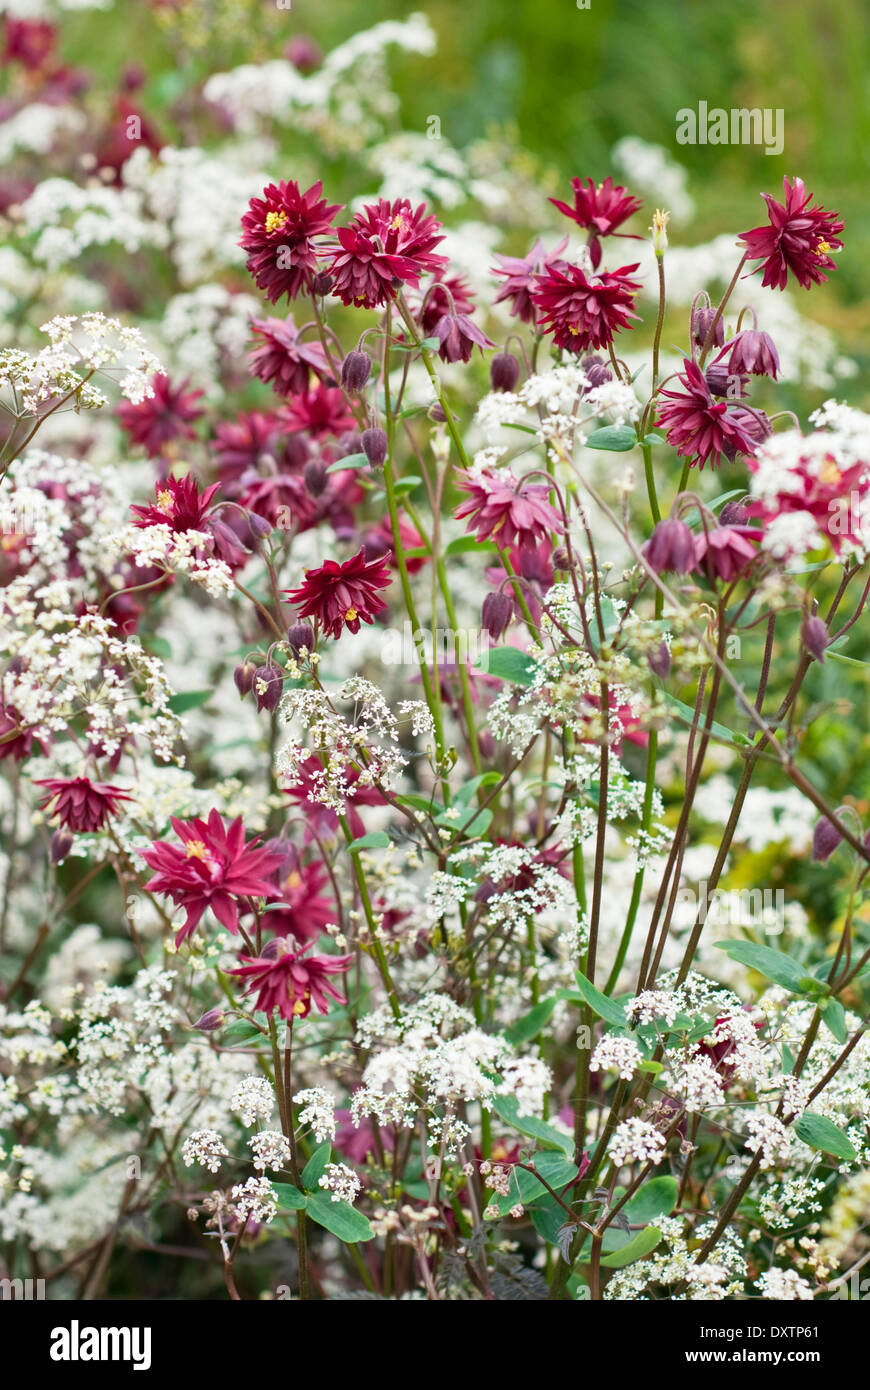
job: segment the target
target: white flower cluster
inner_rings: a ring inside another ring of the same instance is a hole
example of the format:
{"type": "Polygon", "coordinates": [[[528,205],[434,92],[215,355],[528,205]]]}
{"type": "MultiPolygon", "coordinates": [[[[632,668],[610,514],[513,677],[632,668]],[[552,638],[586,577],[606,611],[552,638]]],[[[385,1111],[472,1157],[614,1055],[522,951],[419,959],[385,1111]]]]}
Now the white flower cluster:
{"type": "MultiPolygon", "coordinates": [[[[362,677],[350,677],[329,695],[324,690],[299,688],[285,692],[280,708],[282,721],[306,729],[312,749],[324,757],[324,766],[312,775],[309,795],[311,800],[342,813],[352,793],[348,779],[348,766],[359,769],[358,786],[365,787],[379,783],[390,790],[407,762],[399,745],[398,727],[382,693],[374,684],[362,677]],[[353,707],[350,719],[344,718],[335,706],[348,703],[353,707]]],[[[275,765],[277,774],[291,784],[298,778],[298,766],[312,751],[291,738],[277,751],[275,765]]]]}
{"type": "Polygon", "coordinates": [[[290,1144],[282,1132],[271,1130],[264,1130],[250,1137],[248,1143],[253,1155],[253,1166],[260,1171],[268,1169],[278,1172],[288,1169],[291,1159],[290,1144]]]}
{"type": "Polygon", "coordinates": [[[229,1152],[225,1145],[221,1135],[215,1129],[202,1129],[194,1132],[185,1139],[182,1145],[182,1159],[187,1167],[197,1163],[212,1173],[218,1172],[222,1164],[222,1159],[229,1156],[229,1152]]]}
{"type": "Polygon", "coordinates": [[[122,395],[137,404],[154,393],[149,378],[162,370],[161,364],[147,346],[141,332],[99,312],[91,312],[80,316],[58,316],[43,324],[40,331],[48,335],[49,343],[34,355],[15,349],[3,349],[0,353],[0,386],[11,394],[19,417],[45,415],[49,406],[55,408],[69,400],[76,409],[94,409],[106,405],[108,398],[90,380],[96,374],[121,373],[118,385],[122,395]]]}
{"type": "Polygon", "coordinates": [[[318,1144],[334,1140],[337,1128],[335,1116],[335,1100],[331,1093],[321,1086],[300,1091],[293,1096],[293,1103],[302,1107],[298,1113],[298,1121],[300,1125],[310,1125],[318,1144]]]}
{"type": "Polygon", "coordinates": [[[238,1114],[243,1125],[251,1127],[260,1120],[268,1120],[272,1115],[275,1103],[273,1090],[269,1082],[262,1077],[245,1077],[235,1089],[230,1099],[230,1109],[238,1114]]]}
{"type": "Polygon", "coordinates": [[[319,1181],[319,1187],[331,1193],[332,1202],[346,1201],[352,1205],[362,1188],[361,1181],[353,1169],[342,1163],[328,1163],[319,1181]]]}
{"type": "Polygon", "coordinates": [[[642,1054],[636,1043],[630,1038],[608,1034],[597,1044],[590,1059],[589,1070],[594,1072],[612,1070],[617,1072],[622,1079],[631,1080],[642,1060],[642,1054]]]}
{"type": "Polygon", "coordinates": [[[657,1164],[663,1160],[665,1149],[665,1140],[663,1135],[651,1124],[637,1117],[633,1117],[619,1123],[614,1130],[609,1150],[609,1158],[618,1167],[635,1162],[657,1164]]]}

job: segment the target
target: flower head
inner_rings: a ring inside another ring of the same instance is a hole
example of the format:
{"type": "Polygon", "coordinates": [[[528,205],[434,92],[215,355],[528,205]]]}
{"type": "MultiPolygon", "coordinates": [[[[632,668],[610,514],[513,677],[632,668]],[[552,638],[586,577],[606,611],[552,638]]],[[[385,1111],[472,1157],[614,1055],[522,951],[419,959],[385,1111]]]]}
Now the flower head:
{"type": "Polygon", "coordinates": [[[191,935],[207,908],[211,908],[220,923],[234,934],[239,930],[238,898],[274,896],[275,887],[270,877],[282,862],[282,857],[266,847],[258,847],[257,839],[246,843],[243,822],[239,817],[227,827],[218,811],[213,808],[207,821],[197,818],[187,821],[172,818],[171,825],[182,844],[158,841],[142,853],[142,858],[156,872],[146,885],[147,890],[166,894],[187,912],[187,918],[176,938],[176,946],[191,935]]]}
{"type": "Polygon", "coordinates": [[[602,258],[600,238],[609,235],[629,235],[615,232],[617,228],[641,207],[641,200],[629,194],[623,186],[614,186],[613,179],[609,176],[597,187],[592,179],[572,178],[571,185],[574,197],[574,207],[556,199],[549,199],[562,213],[590,233],[589,246],[593,269],[597,270],[602,258]]]}
{"type": "Polygon", "coordinates": [[[722,453],[732,460],[738,453],[753,454],[758,423],[753,416],[753,425],[735,408],[731,408],[723,401],[715,401],[703,373],[695,362],[684,359],[684,372],[678,377],[684,389],[678,391],[664,390],[659,395],[665,402],[655,422],[666,430],[668,443],[681,455],[702,469],[708,460],[714,468],[720,466],[722,453]]]}
{"type": "Polygon", "coordinates": [[[565,237],[551,252],[546,251],[539,238],[524,258],[497,255],[496,259],[501,264],[493,268],[493,273],[504,277],[505,282],[494,300],[494,304],[510,301],[510,312],[524,322],[532,323],[536,320],[532,293],[536,286],[538,276],[544,272],[550,264],[559,261],[567,246],[569,238],[565,237]]]}
{"type": "Polygon", "coordinates": [[[575,353],[585,352],[592,348],[608,347],[617,332],[640,318],[632,310],[633,298],[641,284],[629,275],[638,268],[638,263],[588,278],[580,267],[559,261],[537,277],[532,297],[538,313],[540,328],[552,334],[557,346],[575,353]]]}
{"type": "Polygon", "coordinates": [[[298,605],[298,618],[315,617],[324,629],[337,639],[345,626],[353,633],[358,633],[361,622],[372,623],[376,614],[387,606],[377,595],[377,590],[389,587],[392,577],[389,565],[382,555],[367,561],[363,548],[354,557],[342,563],[330,559],[318,568],[306,571],[304,581],[297,590],[286,591],[291,602],[298,605]]]}
{"type": "Polygon", "coordinates": [[[35,779],[34,784],[48,788],[48,793],[40,803],[40,808],[45,809],[52,803],[51,815],[59,817],[60,824],[75,832],[93,832],[103,829],[110,818],[117,814],[119,803],[134,799],[124,790],[83,777],[35,779]]]}
{"type": "Polygon", "coordinates": [[[695,537],[695,556],[697,566],[705,572],[712,582],[718,578],[729,584],[758,555],[758,544],[762,538],[762,531],[749,526],[728,526],[718,525],[702,529],[695,537]]]}
{"type": "Polygon", "coordinates": [[[303,342],[291,314],[285,319],[253,319],[251,325],[254,336],[262,340],[248,356],[250,374],[267,384],[271,382],[274,390],[281,395],[295,395],[308,389],[311,372],[322,380],[332,377],[323,348],[318,342],[303,342]]]}
{"type": "Polygon", "coordinates": [[[455,312],[448,312],[441,317],[435,326],[434,334],[440,341],[439,356],[446,362],[469,361],[475,344],[482,350],[496,346],[467,315],[455,312]]]}
{"type": "Polygon", "coordinates": [[[275,938],[264,949],[259,957],[242,957],[246,964],[230,972],[245,981],[247,993],[257,992],[255,1007],[270,1016],[275,1009],[287,1020],[308,1015],[313,1003],[321,1013],[328,1013],[330,999],[344,1005],[346,999],[330,981],[330,977],[346,972],[351,956],[309,956],[292,951],[284,938],[275,938]]]}
{"type": "Polygon", "coordinates": [[[123,400],[118,407],[118,415],[122,426],[134,443],[144,447],[150,457],[156,457],[167,444],[177,439],[190,439],[196,436],[191,424],[203,414],[197,403],[204,393],[200,389],[188,391],[186,380],[174,387],[167,375],[159,374],[152,378],[153,395],[136,404],[123,400]]]}
{"type": "Polygon", "coordinates": [[[517,482],[511,473],[502,473],[459,471],[457,475],[457,484],[471,495],[453,513],[458,520],[469,519],[469,529],[474,529],[479,542],[492,538],[500,548],[516,545],[526,549],[535,547],[552,532],[563,532],[562,519],[549,502],[547,486],[517,482]]]}
{"type": "Polygon", "coordinates": [[[811,205],[812,194],[807,194],[802,179],[796,178],[792,184],[786,176],[783,181],[786,201],[778,204],[770,194],[763,194],[768,209],[769,223],[742,234],[739,239],[745,246],[747,259],[763,263],[755,269],[763,269],[762,285],[785,290],[790,272],[805,290],[828,279],[823,271],[837,268],[829,252],[842,248],[843,243],[839,236],[845,226],[837,213],[827,211],[820,205],[811,205]]]}
{"type": "Polygon", "coordinates": [[[171,476],[155,484],[155,502],[146,505],[132,504],[130,508],[135,518],[133,525],[139,528],[145,528],[156,525],[167,525],[175,532],[194,530],[201,531],[207,528],[205,517],[212,498],[219,488],[219,484],[213,484],[200,493],[195,478],[190,473],[180,478],[171,476]]]}
{"type": "Polygon", "coordinates": [[[322,182],[318,181],[303,193],[296,182],[291,180],[267,185],[261,198],[253,198],[242,220],[243,235],[239,244],[248,253],[247,268],[259,288],[273,304],[285,294],[292,300],[309,287],[321,252],[314,239],[333,233],[332,220],[342,205],[330,205],[322,197],[322,182]]]}
{"type": "Polygon", "coordinates": [[[304,431],[317,438],[338,437],[352,429],[355,422],[348,410],[344,396],[340,388],[326,386],[321,384],[310,390],[304,390],[294,397],[281,412],[281,419],[291,431],[304,431]]]}
{"type": "Polygon", "coordinates": [[[433,250],[444,238],[438,234],[441,224],[420,204],[415,210],[407,199],[398,199],[391,203],[382,197],[377,203],[364,206],[348,226],[338,230],[339,248],[334,252],[330,270],[334,278],[332,292],[346,304],[369,308],[381,306],[393,299],[396,285],[410,285],[416,288],[423,274],[441,275],[448,263],[446,258],[433,250]]]}

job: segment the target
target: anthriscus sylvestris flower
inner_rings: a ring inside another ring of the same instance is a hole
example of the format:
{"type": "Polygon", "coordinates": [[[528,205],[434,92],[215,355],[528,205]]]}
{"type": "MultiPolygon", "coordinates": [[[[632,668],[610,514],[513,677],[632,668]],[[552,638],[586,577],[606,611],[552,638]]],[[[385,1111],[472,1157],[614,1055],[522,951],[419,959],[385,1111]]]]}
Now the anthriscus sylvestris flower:
{"type": "Polygon", "coordinates": [[[589,231],[588,246],[592,262],[593,269],[597,270],[602,258],[601,237],[612,235],[626,236],[633,234],[619,233],[615,230],[642,206],[641,200],[628,193],[624,186],[614,186],[610,175],[597,187],[592,178],[583,179],[576,177],[570,181],[574,198],[574,207],[552,197],[549,201],[580,227],[589,231]]]}
{"type": "Polygon", "coordinates": [[[155,841],[149,850],[142,851],[142,858],[155,873],[145,886],[146,890],[168,895],[176,906],[186,908],[186,921],[176,937],[176,946],[192,934],[208,907],[230,933],[237,933],[239,925],[239,899],[271,896],[275,891],[271,876],[282,862],[282,856],[258,844],[257,838],[246,843],[244,827],[240,816],[227,827],[218,810],[212,809],[207,821],[197,818],[187,821],[171,818],[172,827],[181,842],[155,841]]]}
{"type": "Polygon", "coordinates": [[[551,333],[557,346],[575,353],[586,352],[591,348],[605,348],[610,346],[616,333],[639,319],[632,307],[635,295],[640,288],[640,282],[629,278],[638,267],[638,263],[588,278],[580,267],[559,261],[537,277],[532,296],[536,308],[539,327],[545,332],[551,333]]]}
{"type": "Polygon", "coordinates": [[[48,787],[48,793],[40,803],[41,810],[51,805],[51,815],[58,817],[61,825],[74,832],[95,832],[104,828],[110,818],[117,815],[120,802],[134,800],[127,791],[104,783],[94,782],[86,777],[34,779],[34,785],[48,787]]]}
{"type": "Polygon", "coordinates": [[[325,631],[337,639],[345,626],[353,633],[358,633],[361,622],[372,623],[376,614],[386,607],[376,591],[388,587],[392,579],[389,563],[380,555],[368,561],[363,548],[354,556],[342,563],[329,559],[321,567],[305,571],[304,581],[297,589],[285,591],[291,603],[298,605],[298,618],[315,617],[325,631]]]}
{"type": "Polygon", "coordinates": [[[314,240],[333,233],[332,220],[343,205],[330,205],[322,197],[322,182],[318,181],[302,194],[296,181],[282,181],[267,185],[261,198],[253,198],[242,220],[243,234],[239,244],[248,253],[247,268],[259,288],[273,304],[286,294],[291,300],[309,287],[321,252],[314,240]]]}
{"type": "Polygon", "coordinates": [[[254,1006],[269,1015],[276,1009],[287,1020],[307,1016],[313,1003],[322,1014],[328,1013],[330,999],[340,1004],[346,1003],[346,998],[331,982],[330,977],[346,972],[351,956],[307,956],[293,951],[284,938],[274,938],[263,950],[259,957],[240,957],[246,964],[230,972],[246,982],[246,992],[258,994],[254,1006]]]}
{"type": "Polygon", "coordinates": [[[790,272],[805,290],[828,279],[823,271],[837,268],[829,252],[843,248],[843,243],[839,236],[845,227],[837,212],[825,210],[821,205],[811,205],[812,194],[807,194],[803,180],[796,178],[792,184],[786,176],[783,180],[785,202],[777,203],[770,194],[762,194],[768,209],[769,223],[742,234],[739,239],[744,245],[748,259],[762,262],[755,270],[763,270],[762,285],[785,290],[790,272]]]}
{"type": "Polygon", "coordinates": [[[441,223],[420,204],[415,210],[407,199],[398,199],[393,202],[382,198],[375,203],[364,206],[347,227],[338,229],[339,248],[334,252],[330,268],[334,280],[332,291],[344,304],[370,308],[382,306],[392,300],[398,287],[408,284],[416,289],[423,274],[439,275],[446,268],[448,259],[433,250],[444,239],[439,234],[441,223]]]}

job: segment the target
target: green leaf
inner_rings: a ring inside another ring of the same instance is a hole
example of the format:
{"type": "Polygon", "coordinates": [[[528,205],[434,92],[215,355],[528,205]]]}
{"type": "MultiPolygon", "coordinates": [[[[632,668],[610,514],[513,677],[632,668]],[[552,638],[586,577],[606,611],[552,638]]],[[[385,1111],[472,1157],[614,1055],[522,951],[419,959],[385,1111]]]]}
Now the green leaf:
{"type": "Polygon", "coordinates": [[[842,1044],[846,1042],[848,1037],[845,1010],[839,1000],[832,998],[819,1003],[823,1020],[837,1041],[842,1044]]]}
{"type": "Polygon", "coordinates": [[[843,1160],[854,1160],[857,1156],[856,1151],[847,1136],[830,1120],[813,1112],[805,1111],[795,1123],[795,1131],[800,1139],[814,1149],[821,1150],[843,1160]]]}
{"type": "Polygon", "coordinates": [[[306,1206],[307,1213],[315,1222],[329,1231],[345,1243],[365,1242],[374,1238],[374,1233],[367,1218],[346,1201],[334,1201],[328,1192],[320,1191],[309,1195],[306,1206]]]}
{"type": "Polygon", "coordinates": [[[178,715],[191,709],[203,706],[211,699],[214,693],[212,690],[197,690],[174,694],[168,701],[168,708],[178,715]]]}
{"type": "Polygon", "coordinates": [[[330,474],[346,470],[354,470],[369,467],[369,459],[365,453],[355,453],[346,456],[334,463],[328,466],[326,472],[330,474]]]}
{"type": "Polygon", "coordinates": [[[649,1226],[644,1230],[640,1231],[626,1244],[619,1249],[601,1258],[601,1265],[608,1268],[622,1268],[647,1255],[659,1244],[662,1238],[661,1233],[655,1226],[649,1226]]]}
{"type": "MultiPolygon", "coordinates": [[[[504,1215],[520,1202],[525,1207],[547,1196],[547,1190],[538,1179],[537,1173],[514,1167],[509,1180],[509,1191],[507,1195],[496,1198],[492,1205],[497,1207],[499,1215],[504,1215]]],[[[579,1171],[574,1163],[560,1153],[541,1152],[535,1155],[535,1167],[548,1184],[561,1196],[561,1190],[575,1179],[579,1171]]]]}
{"type": "Polygon", "coordinates": [[[304,1188],[309,1193],[315,1191],[329,1161],[331,1154],[331,1142],[325,1142],[317,1147],[301,1173],[301,1181],[304,1188]]]}
{"type": "Polygon", "coordinates": [[[475,664],[477,668],[499,679],[506,680],[519,685],[528,686],[532,685],[537,666],[535,661],[525,652],[512,646],[506,646],[486,649],[475,664]]]}
{"type": "Polygon", "coordinates": [[[608,425],[593,431],[587,438],[585,442],[588,448],[611,451],[625,452],[637,446],[638,442],[636,432],[628,426],[608,425]]]}
{"type": "Polygon", "coordinates": [[[495,544],[489,541],[479,542],[473,534],[454,538],[445,548],[443,553],[445,558],[460,554],[475,552],[485,552],[497,554],[498,550],[495,544]]]}
{"type": "Polygon", "coordinates": [[[558,1001],[558,996],[552,995],[542,1000],[516,1022],[505,1030],[505,1037],[514,1047],[519,1046],[530,1041],[540,1033],[552,1014],[558,1001]]]}
{"type": "Polygon", "coordinates": [[[575,976],[580,992],[587,1003],[598,1016],[619,1027],[628,1028],[629,1022],[624,1007],[597,989],[580,971],[576,971],[575,976]]]}
{"type": "Polygon", "coordinates": [[[565,1226],[569,1219],[565,1210],[548,1193],[544,1199],[532,1206],[529,1213],[536,1231],[548,1244],[557,1245],[559,1231],[565,1226]]]}
{"type": "Polygon", "coordinates": [[[352,841],[348,846],[348,852],[355,853],[365,849],[384,848],[388,847],[391,843],[389,835],[383,831],[375,831],[364,835],[352,841]]]}
{"type": "MultiPolygon", "coordinates": [[[[742,733],[733,731],[714,720],[710,727],[713,736],[732,745],[736,744],[743,747],[748,745],[753,741],[742,733]]],[[[665,699],[680,721],[690,727],[694,726],[696,722],[696,715],[694,709],[685,704],[669,693],[665,691],[665,699]]],[[[706,728],[706,716],[702,715],[702,724],[706,728]]]]}
{"type": "Polygon", "coordinates": [[[637,1225],[654,1223],[658,1218],[669,1215],[676,1204],[678,1191],[677,1180],[671,1176],[659,1176],[643,1184],[636,1194],[627,1202],[624,1211],[630,1224],[637,1225]]]}
{"type": "Polygon", "coordinates": [[[293,1185],[273,1182],[272,1187],[278,1200],[279,1210],[304,1210],[307,1204],[306,1195],[293,1185]]]}
{"type": "Polygon", "coordinates": [[[492,1101],[492,1109],[496,1115],[517,1131],[567,1155],[573,1153],[573,1138],[540,1119],[521,1115],[516,1097],[508,1095],[496,1095],[492,1101]]]}
{"type": "Polygon", "coordinates": [[[722,950],[733,960],[759,972],[767,978],[795,993],[801,992],[801,983],[805,978],[804,967],[779,951],[753,942],[741,940],[732,940],[713,943],[716,948],[722,950]]]}

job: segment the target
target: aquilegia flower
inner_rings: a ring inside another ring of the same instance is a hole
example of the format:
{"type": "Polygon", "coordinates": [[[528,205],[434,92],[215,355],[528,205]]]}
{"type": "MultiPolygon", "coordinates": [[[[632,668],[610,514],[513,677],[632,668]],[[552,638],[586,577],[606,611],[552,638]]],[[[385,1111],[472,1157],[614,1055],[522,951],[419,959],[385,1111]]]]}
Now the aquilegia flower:
{"type": "Polygon", "coordinates": [[[40,809],[45,809],[53,802],[50,815],[58,817],[60,824],[75,832],[93,832],[103,829],[110,818],[117,814],[120,802],[134,800],[126,791],[108,784],[92,781],[86,777],[34,779],[34,785],[48,787],[48,793],[40,803],[40,809]]]}
{"type": "Polygon", "coordinates": [[[434,334],[440,341],[439,356],[446,362],[469,361],[474,346],[478,346],[481,350],[496,346],[468,315],[455,312],[448,312],[439,319],[434,329],[434,334]]]}
{"type": "Polygon", "coordinates": [[[257,991],[255,1008],[269,1015],[276,1009],[287,1020],[308,1015],[313,1002],[321,1013],[327,1013],[330,999],[344,1005],[346,999],[328,977],[345,973],[351,960],[351,956],[307,956],[293,951],[284,938],[276,938],[268,943],[259,957],[241,957],[245,965],[230,972],[246,982],[246,993],[257,991]]]}
{"type": "Polygon", "coordinates": [[[458,471],[456,477],[458,485],[470,494],[469,499],[459,505],[454,514],[458,520],[469,519],[469,530],[474,530],[478,541],[492,539],[501,548],[517,545],[524,549],[534,547],[551,533],[564,531],[562,519],[548,500],[549,490],[546,485],[535,485],[519,482],[509,473],[458,471]]]}
{"type": "Polygon", "coordinates": [[[244,828],[240,816],[227,827],[218,811],[213,808],[207,822],[197,817],[185,822],[172,817],[171,825],[182,844],[157,840],[141,857],[156,872],[145,886],[146,890],[166,894],[177,907],[185,907],[187,914],[186,921],[176,937],[176,946],[192,934],[207,908],[211,908],[218,921],[232,933],[237,933],[239,924],[238,899],[274,896],[275,886],[270,879],[282,862],[282,856],[259,844],[256,839],[246,843],[244,828]]]}
{"type": "Polygon", "coordinates": [[[253,198],[242,220],[243,235],[239,244],[248,253],[247,268],[259,289],[275,304],[285,293],[291,300],[310,287],[313,274],[322,251],[314,239],[333,233],[332,219],[343,205],[330,205],[322,197],[322,182],[318,181],[302,194],[296,182],[291,180],[267,185],[261,198],[253,198]]]}
{"type": "Polygon", "coordinates": [[[345,626],[353,633],[358,633],[361,622],[372,623],[376,614],[387,606],[376,593],[391,584],[392,576],[388,560],[382,555],[366,560],[365,550],[361,549],[356,555],[343,563],[328,559],[320,568],[305,571],[305,580],[298,589],[285,591],[291,602],[298,605],[298,618],[314,617],[336,640],[345,626]]]}
{"type": "Polygon", "coordinates": [[[679,391],[662,390],[659,397],[669,403],[663,405],[655,422],[666,430],[667,442],[683,457],[687,458],[701,469],[709,461],[713,467],[719,467],[723,453],[732,460],[738,453],[753,454],[758,424],[753,414],[751,432],[749,421],[724,401],[715,401],[703,373],[695,362],[684,358],[684,372],[678,376],[684,389],[679,391]]]}
{"type": "Polygon", "coordinates": [[[494,304],[510,301],[510,313],[524,322],[535,322],[535,309],[532,296],[539,275],[543,273],[549,265],[559,261],[567,246],[569,238],[565,237],[552,251],[547,252],[539,238],[524,258],[496,255],[495,259],[501,264],[493,268],[493,273],[505,277],[505,282],[494,300],[494,304]]]}
{"type": "Polygon", "coordinates": [[[586,352],[591,348],[609,347],[616,333],[640,318],[632,310],[633,299],[641,284],[629,277],[638,267],[638,263],[588,278],[580,267],[563,262],[548,266],[546,273],[539,275],[532,296],[538,315],[539,327],[551,333],[557,346],[575,353],[586,352]]]}
{"type": "Polygon", "coordinates": [[[180,478],[170,476],[155,485],[156,502],[145,505],[131,504],[130,509],[134,516],[133,525],[141,529],[157,525],[167,525],[176,533],[190,530],[203,531],[207,529],[206,514],[212,498],[219,489],[220,484],[213,484],[200,493],[195,479],[190,473],[180,478]]]}
{"type": "Polygon", "coordinates": [[[377,203],[364,206],[347,228],[338,229],[339,248],[334,253],[330,271],[335,278],[332,292],[346,304],[375,309],[393,299],[396,285],[418,286],[423,274],[441,275],[448,265],[447,258],[433,250],[444,238],[438,234],[441,224],[420,204],[415,210],[407,199],[397,199],[393,203],[380,198],[377,203]]]}
{"type": "Polygon", "coordinates": [[[167,375],[159,374],[152,378],[153,395],[136,404],[123,400],[118,407],[118,415],[122,426],[134,443],[144,447],[150,458],[159,455],[165,445],[177,439],[191,439],[196,436],[191,424],[204,413],[196,404],[204,393],[201,389],[187,391],[187,380],[174,387],[167,375]]]}
{"type": "Polygon", "coordinates": [[[295,395],[308,389],[311,372],[322,380],[332,377],[324,350],[318,342],[302,341],[292,315],[288,315],[286,319],[252,319],[251,326],[254,335],[262,341],[248,354],[249,372],[266,384],[270,383],[279,395],[295,395]]]}
{"type": "Polygon", "coordinates": [[[585,181],[578,177],[572,179],[571,184],[574,197],[574,208],[563,202],[553,198],[549,200],[565,215],[590,233],[588,243],[593,269],[598,269],[602,256],[600,237],[614,234],[624,236],[632,234],[618,233],[614,230],[641,207],[641,200],[629,194],[623,186],[614,186],[612,179],[609,175],[598,187],[590,177],[585,181]]]}
{"type": "Polygon", "coordinates": [[[695,537],[695,553],[697,566],[705,572],[712,582],[719,578],[728,584],[758,555],[758,543],[762,538],[761,530],[748,526],[728,526],[718,525],[702,529],[695,537]]]}
{"type": "Polygon", "coordinates": [[[786,202],[779,204],[768,194],[763,194],[768,209],[769,223],[742,234],[739,239],[745,246],[748,259],[763,262],[756,270],[763,269],[762,285],[785,290],[790,271],[803,288],[826,281],[825,271],[837,268],[829,252],[842,248],[843,243],[838,234],[844,230],[844,224],[835,211],[827,211],[820,205],[811,205],[812,194],[806,194],[804,182],[798,177],[791,184],[786,176],[783,181],[786,202]]]}

